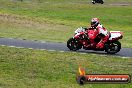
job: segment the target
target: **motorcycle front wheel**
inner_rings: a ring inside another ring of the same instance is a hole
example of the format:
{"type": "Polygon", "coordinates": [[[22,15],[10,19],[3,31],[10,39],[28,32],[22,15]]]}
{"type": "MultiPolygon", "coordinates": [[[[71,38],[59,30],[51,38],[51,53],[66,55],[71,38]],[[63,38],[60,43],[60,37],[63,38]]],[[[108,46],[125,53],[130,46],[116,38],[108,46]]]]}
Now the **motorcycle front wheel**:
{"type": "Polygon", "coordinates": [[[105,47],[105,52],[107,52],[109,54],[114,54],[120,51],[121,47],[121,43],[118,41],[116,41],[109,44],[106,44],[105,47]]]}
{"type": "Polygon", "coordinates": [[[73,38],[70,38],[67,42],[67,47],[71,50],[75,51],[81,49],[82,47],[80,43],[79,45],[79,41],[73,38]]]}

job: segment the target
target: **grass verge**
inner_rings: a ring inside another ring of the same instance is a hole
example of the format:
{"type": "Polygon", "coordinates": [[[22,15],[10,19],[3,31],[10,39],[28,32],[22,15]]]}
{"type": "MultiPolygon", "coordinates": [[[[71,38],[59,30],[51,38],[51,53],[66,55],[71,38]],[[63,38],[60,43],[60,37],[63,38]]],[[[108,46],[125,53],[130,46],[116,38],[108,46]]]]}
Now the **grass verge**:
{"type": "MultiPolygon", "coordinates": [[[[132,77],[132,58],[125,58],[110,56],[104,56],[92,54],[82,54],[69,52],[65,53],[53,52],[43,51],[37,50],[21,49],[5,47],[0,47],[0,87],[5,88],[27,88],[25,87],[32,88],[39,88],[37,87],[46,88],[73,88],[80,88],[80,85],[77,84],[75,79],[77,72],[78,74],[78,69],[79,65],[80,65],[86,69],[87,73],[96,74],[130,74],[132,77]]],[[[130,88],[132,87],[131,83],[129,84],[92,84],[84,85],[83,88],[130,88]]]]}

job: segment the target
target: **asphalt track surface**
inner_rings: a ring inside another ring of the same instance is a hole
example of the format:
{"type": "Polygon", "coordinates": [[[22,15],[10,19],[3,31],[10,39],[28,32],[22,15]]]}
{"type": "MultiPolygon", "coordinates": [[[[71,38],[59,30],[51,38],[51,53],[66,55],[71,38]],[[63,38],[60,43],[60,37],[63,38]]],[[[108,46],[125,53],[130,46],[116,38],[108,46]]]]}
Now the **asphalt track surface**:
{"type": "MultiPolygon", "coordinates": [[[[58,43],[52,42],[38,41],[33,41],[21,39],[6,38],[0,38],[0,45],[3,46],[7,46],[21,48],[37,49],[46,50],[53,51],[68,52],[73,52],[71,51],[67,48],[67,47],[65,43],[58,43]]],[[[122,48],[121,51],[116,54],[113,55],[115,56],[128,57],[132,57],[132,48],[122,48]]],[[[109,54],[107,54],[103,51],[99,51],[85,50],[82,49],[76,52],[78,52],[84,54],[82,53],[87,54],[91,53],[95,54],[107,55],[109,54]]]]}

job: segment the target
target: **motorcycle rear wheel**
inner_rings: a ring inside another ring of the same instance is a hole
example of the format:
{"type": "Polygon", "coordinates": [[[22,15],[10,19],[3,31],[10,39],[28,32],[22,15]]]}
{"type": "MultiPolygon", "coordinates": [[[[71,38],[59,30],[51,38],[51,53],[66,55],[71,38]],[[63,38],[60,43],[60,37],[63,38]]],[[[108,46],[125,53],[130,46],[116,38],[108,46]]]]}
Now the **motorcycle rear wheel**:
{"type": "Polygon", "coordinates": [[[114,54],[120,51],[121,47],[121,43],[119,41],[115,41],[115,42],[108,44],[105,45],[105,52],[107,52],[109,54],[114,54]]]}
{"type": "Polygon", "coordinates": [[[71,50],[75,51],[81,49],[82,47],[82,46],[80,43],[79,45],[79,41],[73,38],[70,38],[67,42],[67,47],[71,50]]]}

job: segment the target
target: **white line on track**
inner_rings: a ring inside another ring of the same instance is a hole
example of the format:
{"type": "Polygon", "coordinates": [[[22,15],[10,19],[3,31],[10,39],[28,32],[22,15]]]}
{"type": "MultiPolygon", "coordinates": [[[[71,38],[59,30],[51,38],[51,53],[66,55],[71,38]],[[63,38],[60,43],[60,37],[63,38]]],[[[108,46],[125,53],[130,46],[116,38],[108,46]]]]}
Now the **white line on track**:
{"type": "Polygon", "coordinates": [[[15,39],[13,38],[7,38],[10,39],[15,39]]]}
{"type": "MultiPolygon", "coordinates": [[[[5,46],[15,48],[25,48],[27,47],[20,47],[12,46],[4,45],[0,45],[1,46],[5,46]]],[[[45,51],[43,50],[51,51],[52,52],[57,50],[53,50],[41,49],[36,49],[38,50],[42,50],[45,51]]],[[[126,57],[118,56],[116,57],[125,58],[132,58],[130,57],[126,57]]],[[[68,52],[66,51],[58,51],[62,53],[64,52],[68,52]]],[[[102,56],[109,56],[107,55],[99,55],[102,56]]],[[[81,54],[88,54],[86,53],[79,53],[81,54]]],[[[79,52],[70,52],[73,53],[77,53],[79,52]]],[[[32,48],[27,48],[29,49],[34,49],[32,48]]],[[[12,39],[14,38],[9,38],[12,39]]]]}
{"type": "Polygon", "coordinates": [[[62,53],[66,51],[58,51],[62,53]]]}
{"type": "Polygon", "coordinates": [[[47,43],[44,41],[37,41],[41,43],[47,43]]]}
{"type": "Polygon", "coordinates": [[[15,47],[18,48],[25,48],[23,47],[15,47]]]}
{"type": "Polygon", "coordinates": [[[17,47],[15,46],[8,46],[11,47],[17,47]]]}
{"type": "Polygon", "coordinates": [[[37,50],[42,50],[43,51],[47,49],[39,49],[37,50]]]}
{"type": "Polygon", "coordinates": [[[47,50],[53,52],[53,51],[57,51],[55,50],[47,50]]]}
{"type": "Polygon", "coordinates": [[[0,45],[1,46],[7,46],[5,45],[0,45]]]}
{"type": "Polygon", "coordinates": [[[32,48],[27,48],[30,49],[34,49],[32,48]]]}
{"type": "Polygon", "coordinates": [[[119,56],[119,57],[124,58],[132,58],[130,57],[123,57],[119,56]]]}

